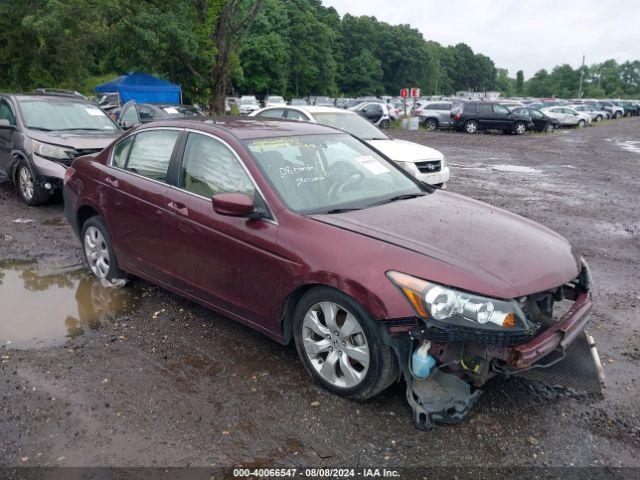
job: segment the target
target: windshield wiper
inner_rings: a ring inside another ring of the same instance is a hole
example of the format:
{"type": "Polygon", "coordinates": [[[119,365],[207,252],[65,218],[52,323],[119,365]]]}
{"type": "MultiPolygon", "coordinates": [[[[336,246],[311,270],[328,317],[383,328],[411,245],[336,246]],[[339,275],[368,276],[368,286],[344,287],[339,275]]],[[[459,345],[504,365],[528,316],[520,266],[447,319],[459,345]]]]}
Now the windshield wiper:
{"type": "Polygon", "coordinates": [[[31,130],[46,131],[53,131],[52,129],[41,127],[37,127],[27,126],[27,128],[31,130]]]}
{"type": "Polygon", "coordinates": [[[62,129],[57,129],[57,131],[107,131],[106,129],[96,128],[66,128],[62,129]]]}
{"type": "Polygon", "coordinates": [[[369,208],[398,201],[410,199],[425,196],[425,193],[414,193],[412,194],[408,194],[398,195],[385,200],[368,205],[367,208],[369,208]]]}
{"type": "Polygon", "coordinates": [[[335,214],[344,213],[352,211],[360,210],[363,208],[356,207],[353,207],[349,208],[335,208],[322,213],[329,214],[335,214]]]}

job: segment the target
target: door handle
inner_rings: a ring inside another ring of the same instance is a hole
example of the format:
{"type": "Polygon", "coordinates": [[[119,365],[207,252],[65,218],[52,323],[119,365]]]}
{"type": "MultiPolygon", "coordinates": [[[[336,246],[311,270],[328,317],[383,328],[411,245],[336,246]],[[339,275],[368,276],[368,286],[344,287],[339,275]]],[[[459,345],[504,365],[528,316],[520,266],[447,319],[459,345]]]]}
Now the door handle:
{"type": "Polygon", "coordinates": [[[188,209],[183,203],[170,201],[168,205],[169,208],[186,217],[188,217],[189,211],[188,209]]]}
{"type": "Polygon", "coordinates": [[[119,187],[119,184],[117,179],[113,178],[107,176],[106,178],[105,176],[105,182],[112,186],[112,187],[117,188],[119,187]]]}

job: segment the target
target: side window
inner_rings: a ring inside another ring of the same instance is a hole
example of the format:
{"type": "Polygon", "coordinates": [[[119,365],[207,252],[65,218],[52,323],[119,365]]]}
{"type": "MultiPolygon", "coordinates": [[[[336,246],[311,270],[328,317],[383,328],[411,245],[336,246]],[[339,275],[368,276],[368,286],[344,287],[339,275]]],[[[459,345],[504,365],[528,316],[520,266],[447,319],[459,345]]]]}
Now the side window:
{"type": "Polygon", "coordinates": [[[437,110],[438,105],[436,104],[430,104],[423,107],[424,110],[437,110]]]}
{"type": "Polygon", "coordinates": [[[498,104],[494,105],[493,106],[494,111],[495,113],[504,114],[508,114],[509,112],[509,110],[505,107],[501,105],[496,105],[498,104]]]}
{"type": "Polygon", "coordinates": [[[16,125],[15,117],[9,105],[6,100],[2,99],[0,101],[0,119],[8,120],[9,125],[16,125]]]}
{"type": "Polygon", "coordinates": [[[112,165],[124,169],[126,164],[126,163],[133,141],[133,136],[130,136],[119,142],[115,147],[113,151],[112,160],[112,165]]]}
{"type": "Polygon", "coordinates": [[[475,104],[466,104],[464,107],[464,112],[467,113],[476,113],[477,111],[476,109],[477,105],[475,104]]]}
{"type": "Polygon", "coordinates": [[[383,113],[383,110],[381,105],[379,104],[372,104],[370,107],[370,111],[377,113],[375,114],[379,114],[383,113]]]}
{"type": "Polygon", "coordinates": [[[143,106],[139,107],[139,116],[141,121],[147,120],[151,121],[155,117],[155,113],[151,107],[147,106],[143,106]]]}
{"type": "Polygon", "coordinates": [[[175,130],[154,130],[136,134],[125,169],[153,180],[162,182],[166,182],[166,178],[172,153],[180,132],[175,130]]]}
{"type": "Polygon", "coordinates": [[[180,177],[180,187],[195,194],[208,198],[221,193],[243,193],[253,198],[255,194],[255,187],[239,161],[228,147],[216,139],[200,134],[190,133],[187,141],[183,158],[180,177]]]}
{"type": "Polygon", "coordinates": [[[275,118],[279,118],[280,119],[284,118],[284,110],[282,109],[270,109],[262,112],[260,114],[261,117],[275,118]]]}
{"type": "Polygon", "coordinates": [[[482,114],[487,114],[492,113],[491,105],[483,104],[476,104],[476,112],[482,114]]]}
{"type": "Polygon", "coordinates": [[[286,113],[286,118],[292,120],[304,121],[308,121],[308,118],[303,114],[298,111],[294,110],[287,110],[286,113]]]}

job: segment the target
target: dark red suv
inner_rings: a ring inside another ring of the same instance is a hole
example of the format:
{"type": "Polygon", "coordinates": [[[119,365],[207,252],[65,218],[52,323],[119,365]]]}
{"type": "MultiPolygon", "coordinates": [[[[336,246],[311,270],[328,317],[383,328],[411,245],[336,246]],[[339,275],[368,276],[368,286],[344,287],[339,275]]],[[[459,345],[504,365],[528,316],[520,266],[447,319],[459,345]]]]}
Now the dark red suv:
{"type": "Polygon", "coordinates": [[[293,339],[305,367],[316,380],[331,391],[355,399],[369,399],[403,377],[418,426],[463,420],[486,380],[498,373],[512,374],[566,348],[582,334],[591,306],[588,269],[564,238],[534,222],[459,195],[434,189],[417,181],[365,143],[341,131],[309,123],[232,118],[217,120],[156,122],[131,130],[97,156],[76,159],[66,176],[64,194],[67,217],[82,241],[88,265],[97,277],[116,283],[132,273],[246,324],[285,344],[293,339]],[[554,302],[574,302],[563,316],[553,318],[554,302]]]}

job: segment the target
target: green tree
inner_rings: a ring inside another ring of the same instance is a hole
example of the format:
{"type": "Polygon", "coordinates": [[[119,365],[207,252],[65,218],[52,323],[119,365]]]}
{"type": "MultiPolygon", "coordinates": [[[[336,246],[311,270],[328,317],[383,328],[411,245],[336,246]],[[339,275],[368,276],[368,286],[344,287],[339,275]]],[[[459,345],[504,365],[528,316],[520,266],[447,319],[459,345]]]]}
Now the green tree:
{"type": "Polygon", "coordinates": [[[516,94],[520,95],[524,94],[525,89],[524,84],[524,73],[521,69],[516,72],[516,79],[515,90],[516,94]]]}

